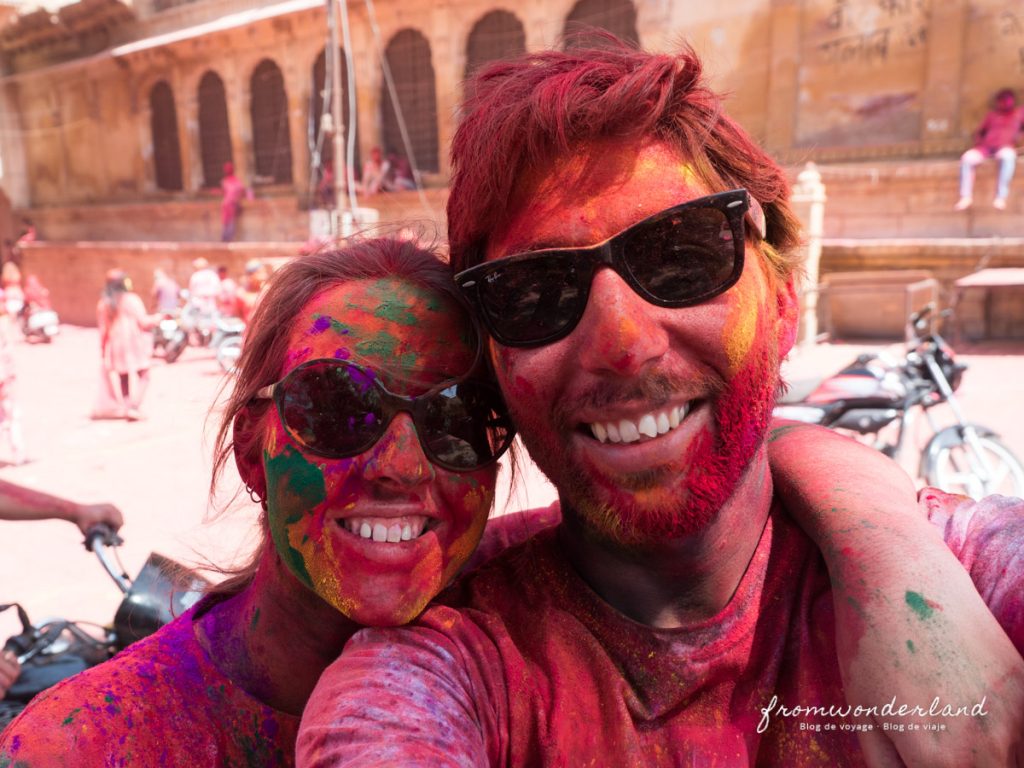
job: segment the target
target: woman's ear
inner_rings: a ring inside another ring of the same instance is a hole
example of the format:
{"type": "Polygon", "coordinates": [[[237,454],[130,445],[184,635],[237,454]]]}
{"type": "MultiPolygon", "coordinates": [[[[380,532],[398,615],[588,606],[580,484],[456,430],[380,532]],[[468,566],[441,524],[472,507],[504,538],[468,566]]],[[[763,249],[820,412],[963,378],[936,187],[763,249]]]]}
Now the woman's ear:
{"type": "Polygon", "coordinates": [[[233,453],[239,473],[248,490],[261,499],[266,499],[266,477],[262,458],[261,419],[255,418],[247,405],[237,413],[233,422],[233,453]]]}

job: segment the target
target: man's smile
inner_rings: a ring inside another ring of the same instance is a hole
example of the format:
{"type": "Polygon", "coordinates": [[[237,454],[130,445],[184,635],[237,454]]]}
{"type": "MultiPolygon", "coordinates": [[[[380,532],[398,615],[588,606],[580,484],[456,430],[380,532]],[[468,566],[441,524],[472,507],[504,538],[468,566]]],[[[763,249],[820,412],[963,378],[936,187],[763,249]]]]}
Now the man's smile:
{"type": "Polygon", "coordinates": [[[629,418],[622,417],[604,422],[581,423],[573,436],[572,442],[588,465],[600,472],[616,476],[646,472],[677,465],[686,456],[688,448],[704,429],[714,427],[707,399],[693,399],[678,405],[666,405],[629,418]],[[597,433],[604,429],[604,439],[597,433]]]}
{"type": "Polygon", "coordinates": [[[670,406],[644,413],[637,417],[628,417],[605,421],[595,421],[587,425],[596,439],[602,443],[632,443],[655,438],[676,429],[685,418],[691,407],[691,401],[679,405],[670,406]]]}

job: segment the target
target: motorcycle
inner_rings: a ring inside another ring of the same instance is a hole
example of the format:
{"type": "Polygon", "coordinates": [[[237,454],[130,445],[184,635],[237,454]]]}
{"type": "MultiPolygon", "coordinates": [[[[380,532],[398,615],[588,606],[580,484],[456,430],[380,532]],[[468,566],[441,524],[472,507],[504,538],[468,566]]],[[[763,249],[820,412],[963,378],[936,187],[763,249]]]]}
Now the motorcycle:
{"type": "Polygon", "coordinates": [[[60,323],[58,314],[54,310],[37,306],[27,302],[20,311],[21,323],[21,328],[24,338],[29,341],[40,341],[44,343],[51,343],[53,339],[60,332],[60,323]]]}
{"type": "Polygon", "coordinates": [[[209,311],[199,307],[189,299],[187,291],[181,291],[186,304],[180,314],[162,319],[154,329],[154,349],[163,351],[166,362],[174,363],[189,345],[214,349],[219,364],[226,373],[232,371],[240,353],[241,337],[245,328],[245,322],[240,318],[223,316],[214,311],[209,311]]]}
{"type": "Polygon", "coordinates": [[[865,438],[877,449],[899,462],[917,413],[923,413],[932,434],[920,455],[917,474],[925,483],[951,493],[964,494],[976,499],[995,493],[1024,497],[1024,466],[992,429],[968,421],[955,395],[968,366],[956,360],[953,348],[931,327],[936,306],[930,304],[910,316],[904,353],[898,358],[885,353],[860,355],[854,362],[822,381],[794,387],[776,403],[774,416],[817,424],[865,438]],[[956,423],[941,427],[932,409],[947,403],[956,423]]]}
{"type": "Polygon", "coordinates": [[[181,326],[178,318],[174,316],[169,316],[161,319],[153,329],[154,339],[154,352],[161,351],[167,363],[174,363],[180,356],[189,342],[187,334],[181,326]]]}
{"type": "Polygon", "coordinates": [[[222,369],[226,373],[234,373],[241,351],[243,338],[240,332],[226,337],[218,346],[216,354],[217,360],[222,369]]]}
{"type": "Polygon", "coordinates": [[[8,638],[3,648],[16,653],[21,669],[19,676],[0,703],[0,731],[22,711],[35,695],[65,679],[109,659],[132,643],[153,633],[196,603],[210,584],[207,580],[172,560],[156,553],[151,554],[135,579],[130,579],[117,558],[116,548],[124,542],[107,526],[97,525],[86,534],[84,546],[96,555],[104,569],[124,595],[111,625],[97,629],[90,623],[58,618],[33,623],[24,609],[18,603],[0,604],[0,612],[13,608],[17,611],[23,632],[8,638]]]}

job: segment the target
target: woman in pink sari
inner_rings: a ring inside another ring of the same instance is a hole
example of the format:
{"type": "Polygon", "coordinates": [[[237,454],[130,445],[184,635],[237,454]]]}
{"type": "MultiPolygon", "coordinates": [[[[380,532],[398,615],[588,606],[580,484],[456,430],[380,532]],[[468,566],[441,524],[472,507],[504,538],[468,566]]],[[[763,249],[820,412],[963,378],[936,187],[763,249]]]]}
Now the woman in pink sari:
{"type": "Polygon", "coordinates": [[[102,368],[101,399],[108,401],[99,405],[93,415],[94,418],[124,418],[133,421],[141,418],[139,408],[148,383],[153,344],[151,331],[158,317],[146,313],[142,299],[133,291],[130,278],[122,269],[108,271],[106,285],[97,306],[97,324],[100,332],[102,368]]]}

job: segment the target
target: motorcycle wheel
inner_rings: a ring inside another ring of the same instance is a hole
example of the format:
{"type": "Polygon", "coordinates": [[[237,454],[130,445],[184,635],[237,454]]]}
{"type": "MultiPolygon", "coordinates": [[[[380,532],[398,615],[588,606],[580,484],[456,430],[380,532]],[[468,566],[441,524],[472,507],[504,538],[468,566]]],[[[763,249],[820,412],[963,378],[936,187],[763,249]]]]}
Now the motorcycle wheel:
{"type": "Polygon", "coordinates": [[[987,495],[996,494],[1019,497],[1024,495],[1024,466],[1006,446],[993,437],[978,435],[978,443],[991,474],[987,481],[983,481],[979,458],[969,444],[963,440],[942,448],[937,455],[933,469],[926,478],[928,483],[949,493],[964,494],[978,500],[987,495]]]}
{"type": "Polygon", "coordinates": [[[242,341],[242,337],[238,336],[233,336],[226,339],[218,345],[216,354],[217,360],[224,372],[229,373],[233,373],[241,353],[242,341]]]}

